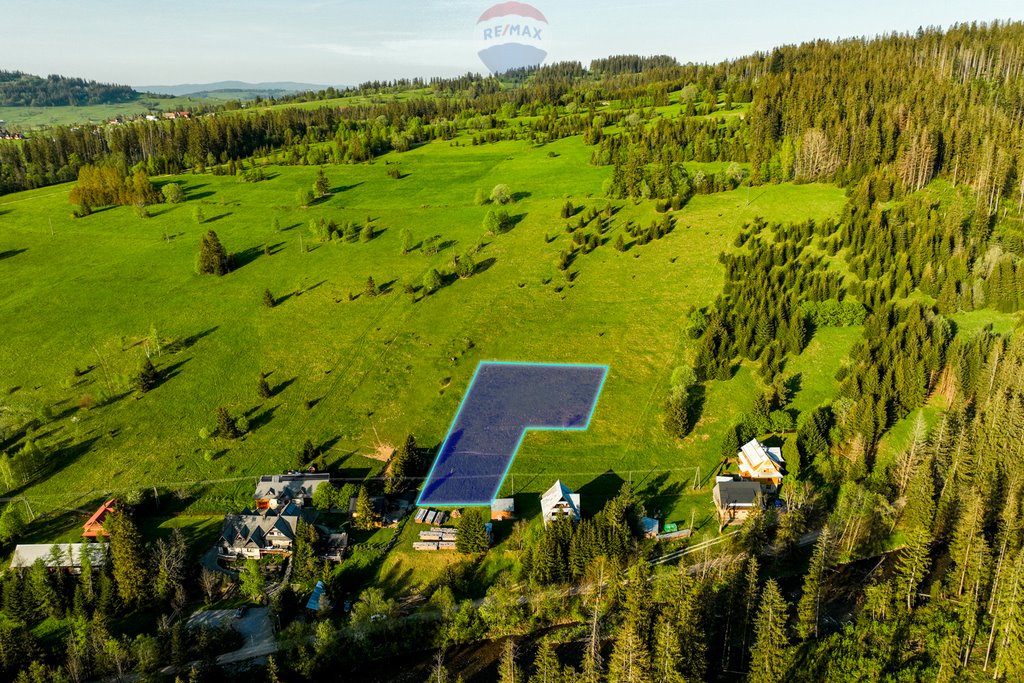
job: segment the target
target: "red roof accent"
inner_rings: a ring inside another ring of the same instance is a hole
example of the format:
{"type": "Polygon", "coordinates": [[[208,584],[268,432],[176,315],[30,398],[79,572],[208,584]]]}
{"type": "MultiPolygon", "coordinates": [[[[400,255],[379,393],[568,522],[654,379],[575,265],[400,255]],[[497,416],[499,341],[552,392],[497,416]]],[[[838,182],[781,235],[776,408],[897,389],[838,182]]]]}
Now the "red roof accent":
{"type": "Polygon", "coordinates": [[[517,15],[532,18],[547,23],[545,16],[538,10],[530,5],[523,3],[512,1],[495,4],[483,13],[478,20],[478,23],[487,20],[497,17],[509,15],[517,15]]]}
{"type": "Polygon", "coordinates": [[[110,535],[102,528],[102,523],[108,513],[113,510],[116,499],[111,499],[102,504],[83,526],[83,536],[88,537],[95,537],[101,535],[105,536],[110,535]]]}

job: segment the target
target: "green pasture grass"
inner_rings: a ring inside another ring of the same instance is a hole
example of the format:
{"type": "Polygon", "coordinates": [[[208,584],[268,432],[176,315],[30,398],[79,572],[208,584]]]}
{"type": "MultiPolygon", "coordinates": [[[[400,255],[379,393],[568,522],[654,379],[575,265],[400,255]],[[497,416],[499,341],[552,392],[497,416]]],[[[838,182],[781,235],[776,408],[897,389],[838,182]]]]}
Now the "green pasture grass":
{"type": "Polygon", "coordinates": [[[852,348],[861,339],[863,332],[863,326],[850,327],[827,327],[818,329],[800,354],[790,359],[785,366],[785,374],[792,377],[799,377],[799,386],[789,407],[801,413],[815,408],[827,402],[834,396],[839,384],[834,378],[852,348]]]}
{"type": "Polygon", "coordinates": [[[973,311],[956,313],[948,316],[956,325],[957,336],[967,339],[991,324],[993,333],[1004,335],[1008,334],[1021,325],[1021,316],[1017,314],[1002,313],[991,309],[982,309],[973,311]]]}
{"type": "Polygon", "coordinates": [[[166,98],[148,97],[143,95],[133,101],[124,103],[76,106],[54,106],[0,107],[0,120],[5,121],[5,126],[11,129],[28,130],[63,125],[94,123],[105,123],[117,116],[131,116],[164,111],[185,111],[190,110],[200,104],[209,104],[205,98],[181,97],[166,98]]]}
{"type": "Polygon", "coordinates": [[[609,377],[588,432],[529,434],[512,469],[516,493],[539,494],[558,477],[585,493],[584,510],[597,511],[618,480],[629,478],[664,501],[666,515],[688,518],[691,506],[711,507],[708,479],[717,465],[723,430],[748,409],[760,388],[745,366],[728,382],[708,382],[702,421],[689,438],[677,444],[661,429],[660,414],[672,367],[691,359],[683,322],[689,305],[709,305],[723,286],[718,253],[728,247],[742,224],[757,216],[783,221],[833,216],[845,201],[840,189],[822,185],[782,185],[697,197],[676,214],[677,228],[661,240],[620,253],[610,246],[629,219],[643,225],[659,217],[650,203],[614,202],[618,210],[601,248],[574,261],[571,284],[555,266],[556,256],[571,243],[558,212],[567,196],[579,205],[604,207],[601,188],[611,169],[588,165],[591,150],[572,137],[540,148],[521,141],[473,147],[437,142],[369,164],[325,168],[335,192],[306,209],[296,207],[295,191],[311,187],[316,170],[306,167],[269,167],[270,180],[250,185],[224,176],[188,175],[157,180],[183,183],[188,202],[151,207],[152,218],[138,218],[132,208],[105,208],[84,219],[72,219],[65,185],[0,197],[0,268],[5,286],[0,302],[0,404],[23,415],[54,415],[34,436],[46,453],[45,475],[11,493],[27,496],[38,513],[93,507],[107,495],[156,486],[204,497],[203,513],[229,509],[250,493],[256,476],[292,467],[305,439],[325,448],[327,464],[337,476],[357,478],[380,473],[381,462],[364,457],[382,441],[398,444],[411,431],[425,447],[440,444],[479,360],[520,360],[609,364],[609,377]],[[478,273],[426,297],[402,293],[405,282],[420,287],[424,273],[482,242],[478,273]],[[507,234],[484,239],[481,221],[489,208],[473,205],[475,190],[506,182],[521,198],[508,209],[520,222],[507,234]],[[151,326],[179,349],[153,358],[166,379],[142,398],[127,391],[151,326]],[[199,235],[212,228],[244,264],[223,279],[194,274],[199,235]],[[379,235],[369,243],[316,243],[307,223],[322,216],[339,222],[372,220],[379,235]],[[248,417],[253,430],[239,441],[200,438],[201,429],[213,431],[217,406],[248,417]],[[267,371],[275,396],[263,401],[255,393],[258,374],[267,371]],[[424,254],[421,241],[438,234],[446,247],[437,255],[424,254]],[[409,229],[418,248],[401,256],[399,232],[409,229]],[[368,275],[389,291],[374,298],[362,294],[368,275]],[[389,179],[384,161],[399,162],[405,178],[389,179]],[[260,303],[265,288],[280,302],[271,310],[260,303]],[[106,394],[115,397],[108,405],[79,409],[106,394]],[[701,466],[697,493],[683,491],[701,466]],[[198,204],[208,220],[197,226],[191,214],[198,204]]]}

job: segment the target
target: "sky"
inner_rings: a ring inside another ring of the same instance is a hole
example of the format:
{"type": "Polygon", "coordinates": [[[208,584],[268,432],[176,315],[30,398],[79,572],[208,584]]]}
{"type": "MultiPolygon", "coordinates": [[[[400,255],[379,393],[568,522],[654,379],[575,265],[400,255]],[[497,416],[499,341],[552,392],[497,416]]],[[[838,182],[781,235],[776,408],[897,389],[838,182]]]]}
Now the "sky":
{"type": "MultiPolygon", "coordinates": [[[[420,76],[447,76],[486,70],[477,55],[476,19],[496,0],[75,0],[0,0],[0,15],[7,18],[0,43],[0,68],[44,75],[55,73],[129,85],[149,85],[240,80],[251,82],[286,81],[346,86],[370,80],[420,76]]],[[[919,26],[947,26],[955,22],[1024,19],[1024,4],[1017,0],[855,0],[640,0],[632,3],[603,0],[533,0],[531,4],[545,15],[549,25],[543,41],[549,53],[546,61],[579,60],[586,65],[592,58],[618,54],[669,54],[684,62],[718,61],[801,41],[915,30],[919,26]]]]}

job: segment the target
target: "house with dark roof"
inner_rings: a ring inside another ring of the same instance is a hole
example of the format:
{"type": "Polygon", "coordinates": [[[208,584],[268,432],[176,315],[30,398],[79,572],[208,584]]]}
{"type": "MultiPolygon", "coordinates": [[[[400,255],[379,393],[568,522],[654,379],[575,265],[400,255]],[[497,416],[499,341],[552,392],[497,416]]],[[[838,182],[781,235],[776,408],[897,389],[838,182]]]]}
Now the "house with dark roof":
{"type": "Polygon", "coordinates": [[[760,503],[762,496],[762,488],[759,482],[751,480],[737,480],[723,477],[717,481],[713,491],[713,496],[721,527],[733,522],[743,522],[749,516],[760,503]]]}
{"type": "Polygon", "coordinates": [[[246,510],[237,515],[227,515],[222,533],[216,545],[219,558],[228,560],[247,559],[258,559],[266,555],[290,555],[293,549],[299,519],[304,519],[304,510],[294,502],[290,502],[281,509],[246,510]]]}

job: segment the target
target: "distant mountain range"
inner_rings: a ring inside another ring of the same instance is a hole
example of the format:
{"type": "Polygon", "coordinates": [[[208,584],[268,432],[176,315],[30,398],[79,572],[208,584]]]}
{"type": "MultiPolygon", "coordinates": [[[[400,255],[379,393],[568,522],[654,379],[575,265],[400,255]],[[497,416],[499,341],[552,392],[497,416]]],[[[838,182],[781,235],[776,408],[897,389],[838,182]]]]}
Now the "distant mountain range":
{"type": "Polygon", "coordinates": [[[253,94],[272,94],[276,95],[310,91],[318,91],[330,87],[325,85],[291,82],[272,82],[250,83],[239,81],[222,81],[202,84],[150,85],[133,86],[136,91],[173,96],[200,95],[214,92],[235,91],[253,94]]]}

